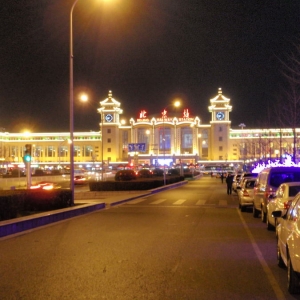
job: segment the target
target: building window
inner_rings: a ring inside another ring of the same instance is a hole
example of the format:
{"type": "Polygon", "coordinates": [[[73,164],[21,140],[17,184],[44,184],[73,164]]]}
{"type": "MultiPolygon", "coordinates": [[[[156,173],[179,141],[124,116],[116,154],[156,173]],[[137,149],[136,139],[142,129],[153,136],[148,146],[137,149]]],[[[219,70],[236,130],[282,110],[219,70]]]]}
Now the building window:
{"type": "Polygon", "coordinates": [[[219,140],[220,142],[224,140],[223,139],[222,137],[219,137],[219,140]]]}
{"type": "Polygon", "coordinates": [[[219,132],[222,132],[222,128],[223,129],[220,125],[219,130],[219,132]]]}
{"type": "Polygon", "coordinates": [[[223,147],[221,146],[219,146],[219,151],[223,151],[223,147]]]}
{"type": "Polygon", "coordinates": [[[79,146],[74,146],[74,157],[80,157],[81,155],[81,150],[79,146]]]}
{"type": "Polygon", "coordinates": [[[109,148],[108,147],[107,152],[111,152],[111,148],[109,148]]]}
{"type": "MultiPolygon", "coordinates": [[[[68,153],[68,148],[70,147],[66,146],[62,146],[58,147],[58,155],[59,159],[62,157],[66,157],[68,153]]],[[[39,152],[37,148],[36,152],[38,155],[36,156],[42,156],[42,150],[39,150],[39,152]]]]}
{"type": "Polygon", "coordinates": [[[55,151],[54,146],[48,146],[47,149],[47,157],[55,157],[55,151]]]}
{"type": "Polygon", "coordinates": [[[33,155],[36,157],[43,157],[43,147],[39,146],[36,146],[34,149],[33,155]]]}
{"type": "Polygon", "coordinates": [[[108,138],[107,141],[107,143],[111,143],[111,138],[108,138]]]}
{"type": "Polygon", "coordinates": [[[10,150],[11,150],[10,156],[14,157],[18,157],[19,153],[19,150],[17,146],[11,146],[10,150]]]}
{"type": "Polygon", "coordinates": [[[122,134],[122,139],[123,149],[127,148],[128,144],[128,131],[123,131],[122,134]]]}
{"type": "MultiPolygon", "coordinates": [[[[138,143],[144,143],[149,144],[150,132],[150,131],[145,128],[138,128],[137,135],[137,139],[138,143]]],[[[165,130],[165,135],[167,138],[167,130],[165,130]]],[[[166,144],[166,149],[167,147],[167,142],[166,144]]]]}
{"type": "Polygon", "coordinates": [[[83,152],[84,150],[84,155],[85,157],[89,157],[92,156],[93,152],[93,147],[91,146],[84,146],[83,152]]]}
{"type": "Polygon", "coordinates": [[[181,153],[192,153],[193,141],[193,133],[192,128],[188,127],[185,127],[181,129],[181,153]]]}
{"type": "Polygon", "coordinates": [[[110,134],[111,133],[111,129],[107,129],[107,133],[110,134]]]}
{"type": "Polygon", "coordinates": [[[161,128],[159,131],[159,147],[160,151],[170,151],[171,145],[171,129],[166,127],[165,128],[161,128]]]}
{"type": "Polygon", "coordinates": [[[219,156],[219,160],[223,160],[223,156],[219,156]]]}

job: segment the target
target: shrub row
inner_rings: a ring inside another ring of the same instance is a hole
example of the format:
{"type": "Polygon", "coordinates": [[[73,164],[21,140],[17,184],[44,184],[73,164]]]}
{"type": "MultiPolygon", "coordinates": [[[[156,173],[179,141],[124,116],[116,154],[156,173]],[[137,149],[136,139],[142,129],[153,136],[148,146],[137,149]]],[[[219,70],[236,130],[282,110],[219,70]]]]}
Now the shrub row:
{"type": "MultiPolygon", "coordinates": [[[[164,185],[164,179],[162,178],[155,178],[150,179],[143,179],[128,181],[89,181],[89,185],[90,191],[118,191],[139,190],[147,190],[156,188],[160,187],[164,185]]],[[[173,176],[171,177],[167,177],[166,180],[166,184],[170,184],[185,180],[184,179],[184,177],[180,176],[173,176]]]]}
{"type": "Polygon", "coordinates": [[[14,191],[1,191],[0,198],[0,221],[6,220],[14,218],[21,216],[26,212],[34,212],[52,210],[70,207],[72,203],[71,191],[67,190],[40,191],[24,190],[18,190],[14,191]]]}

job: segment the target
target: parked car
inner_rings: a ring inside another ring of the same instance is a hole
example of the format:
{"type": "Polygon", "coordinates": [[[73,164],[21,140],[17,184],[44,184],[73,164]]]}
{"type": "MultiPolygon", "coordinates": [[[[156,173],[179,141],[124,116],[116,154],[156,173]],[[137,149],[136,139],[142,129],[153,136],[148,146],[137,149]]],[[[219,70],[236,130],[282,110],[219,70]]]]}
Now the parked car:
{"type": "Polygon", "coordinates": [[[163,176],[164,174],[164,170],[162,169],[155,169],[151,172],[153,172],[153,176],[163,176]]]}
{"type": "Polygon", "coordinates": [[[87,178],[85,176],[81,175],[76,175],[74,178],[74,184],[77,185],[83,185],[88,183],[87,178]]]}
{"type": "Polygon", "coordinates": [[[173,169],[169,169],[167,173],[169,175],[180,175],[180,169],[175,169],[171,168],[173,169]]]}
{"type": "Polygon", "coordinates": [[[137,177],[142,178],[149,178],[153,176],[153,174],[151,170],[147,169],[142,169],[137,172],[137,177]]]}
{"type": "Polygon", "coordinates": [[[118,181],[127,181],[136,179],[136,174],[133,170],[129,169],[127,170],[121,170],[117,171],[117,173],[115,175],[115,180],[118,181]]]}
{"type": "Polygon", "coordinates": [[[247,172],[243,172],[245,173],[242,173],[236,186],[237,187],[241,186],[241,184],[244,180],[246,178],[256,178],[258,175],[258,173],[247,172]]]}
{"type": "Polygon", "coordinates": [[[299,192],[292,202],[288,210],[285,214],[280,210],[273,212],[273,216],[277,218],[283,217],[280,223],[277,227],[277,259],[279,267],[287,267],[288,290],[291,294],[300,293],[300,196],[299,192]]]}
{"type": "Polygon", "coordinates": [[[247,207],[249,207],[253,206],[253,202],[254,186],[256,179],[257,178],[245,178],[242,183],[240,188],[239,186],[238,188],[239,208],[242,210],[240,211],[245,211],[247,207]]]}
{"type": "Polygon", "coordinates": [[[272,168],[267,168],[260,172],[257,178],[254,188],[254,195],[253,216],[258,218],[261,214],[261,220],[266,223],[267,209],[267,205],[270,200],[269,196],[275,194],[280,184],[288,182],[295,182],[300,181],[300,167],[270,167],[272,168]]]}
{"type": "Polygon", "coordinates": [[[269,196],[269,201],[267,205],[267,215],[266,219],[267,227],[268,230],[274,229],[277,226],[281,219],[274,218],[272,215],[273,211],[281,210],[283,215],[285,214],[295,196],[300,192],[300,182],[292,182],[290,183],[284,183],[280,185],[276,192],[274,196],[272,195],[269,196]]]}
{"type": "Polygon", "coordinates": [[[30,189],[33,190],[48,190],[59,189],[62,187],[58,184],[53,182],[42,181],[40,182],[30,186],[30,189]]]}
{"type": "Polygon", "coordinates": [[[237,174],[235,175],[234,175],[232,187],[232,190],[237,193],[237,186],[239,182],[241,175],[242,174],[237,174]]]}

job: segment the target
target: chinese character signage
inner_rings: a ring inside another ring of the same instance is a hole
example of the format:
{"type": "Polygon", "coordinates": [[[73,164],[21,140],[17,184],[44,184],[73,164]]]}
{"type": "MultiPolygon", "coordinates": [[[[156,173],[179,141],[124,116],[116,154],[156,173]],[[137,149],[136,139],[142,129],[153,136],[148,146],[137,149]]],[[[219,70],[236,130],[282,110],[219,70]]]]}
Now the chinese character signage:
{"type": "MultiPolygon", "coordinates": [[[[194,120],[194,118],[190,117],[190,113],[188,108],[184,109],[182,113],[182,117],[179,117],[177,116],[178,121],[181,122],[186,122],[184,121],[193,122],[194,120]]],[[[174,118],[175,117],[168,117],[168,112],[165,108],[161,113],[161,117],[156,118],[156,121],[161,122],[172,122],[174,118]]],[[[139,118],[138,116],[137,122],[150,122],[150,120],[147,115],[149,113],[145,110],[141,110],[139,113],[139,118]]]]}

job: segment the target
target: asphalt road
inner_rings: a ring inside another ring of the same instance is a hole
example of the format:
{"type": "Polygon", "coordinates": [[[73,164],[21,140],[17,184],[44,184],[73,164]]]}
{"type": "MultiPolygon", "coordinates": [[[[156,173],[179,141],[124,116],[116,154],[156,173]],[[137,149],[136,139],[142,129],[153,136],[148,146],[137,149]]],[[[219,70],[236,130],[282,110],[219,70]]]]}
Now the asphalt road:
{"type": "Polygon", "coordinates": [[[241,213],[238,209],[237,196],[227,196],[225,186],[219,179],[204,177],[179,188],[159,193],[146,198],[141,198],[120,206],[82,216],[11,237],[0,239],[0,299],[122,299],[126,300],[137,299],[196,299],[300,299],[288,294],[286,287],[286,270],[279,268],[276,263],[276,240],[274,232],[267,231],[266,226],[258,219],[254,219],[250,212],[241,213]]]}

